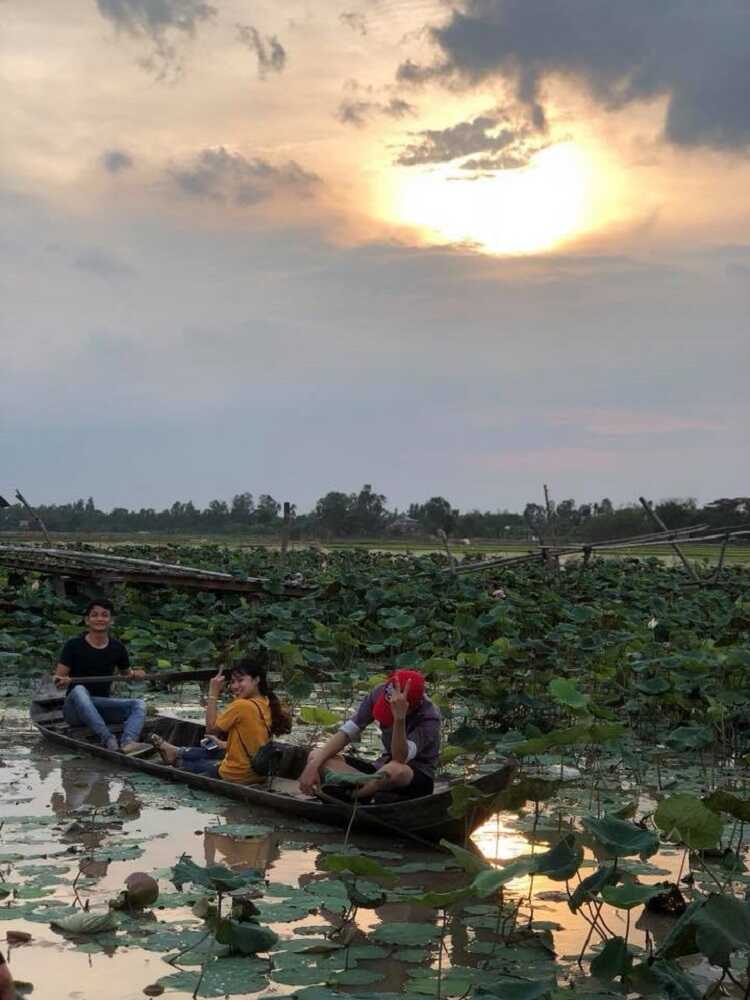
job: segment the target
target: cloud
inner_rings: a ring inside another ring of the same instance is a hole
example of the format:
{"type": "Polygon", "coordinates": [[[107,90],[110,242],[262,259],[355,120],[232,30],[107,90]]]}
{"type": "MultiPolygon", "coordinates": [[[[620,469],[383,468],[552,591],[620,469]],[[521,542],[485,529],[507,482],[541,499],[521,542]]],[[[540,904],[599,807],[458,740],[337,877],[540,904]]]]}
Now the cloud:
{"type": "Polygon", "coordinates": [[[73,259],[73,263],[76,268],[106,278],[116,277],[132,273],[132,269],[123,263],[110,253],[98,247],[91,247],[80,252],[73,259]]]}
{"type": "Polygon", "coordinates": [[[363,36],[367,36],[367,25],[365,15],[359,12],[342,12],[339,16],[339,20],[353,30],[363,36]]]}
{"type": "Polygon", "coordinates": [[[112,149],[104,152],[101,157],[101,164],[106,171],[112,174],[117,174],[132,167],[134,162],[131,156],[125,151],[118,149],[112,149]]]}
{"type": "Polygon", "coordinates": [[[148,39],[153,45],[153,52],[139,60],[138,64],[161,80],[177,76],[182,70],[177,46],[169,40],[169,33],[180,33],[184,36],[193,37],[199,24],[210,20],[218,13],[215,7],[200,0],[96,0],[98,9],[102,16],[113,23],[117,30],[138,39],[148,39]]]}
{"type": "Polygon", "coordinates": [[[422,66],[407,59],[396,74],[401,82],[422,83],[437,79],[476,83],[495,76],[513,82],[518,100],[530,110],[537,128],[545,125],[543,84],[550,85],[554,75],[578,80],[600,106],[614,110],[639,101],[667,97],[664,132],[667,139],[678,146],[738,150],[750,150],[750,52],[746,0],[724,0],[718,3],[699,3],[693,0],[606,2],[599,0],[568,0],[564,3],[551,3],[547,0],[465,0],[462,10],[454,9],[447,23],[429,30],[442,55],[432,66],[422,66]]]}
{"type": "Polygon", "coordinates": [[[168,169],[169,176],[182,194],[195,198],[246,206],[256,204],[269,199],[282,190],[294,192],[301,197],[309,197],[321,182],[317,174],[307,171],[294,161],[277,166],[262,158],[247,159],[239,153],[233,153],[222,147],[202,149],[191,161],[181,165],[173,165],[168,169]]]}
{"type": "Polygon", "coordinates": [[[237,24],[236,27],[238,39],[248,50],[256,55],[259,79],[264,80],[269,72],[281,73],[286,65],[286,52],[276,36],[267,36],[265,42],[255,27],[247,25],[237,24]]]}
{"type": "Polygon", "coordinates": [[[464,121],[440,130],[429,129],[411,133],[415,140],[407,145],[398,156],[396,162],[404,167],[449,162],[474,154],[482,154],[479,158],[465,162],[462,167],[468,170],[488,170],[513,169],[526,165],[533,154],[540,149],[539,143],[529,143],[529,128],[525,126],[513,126],[503,111],[491,111],[468,121],[464,121]]]}
{"type": "Polygon", "coordinates": [[[402,99],[397,97],[390,98],[387,102],[380,101],[371,97],[372,88],[368,87],[364,88],[355,80],[347,81],[346,88],[353,95],[342,100],[335,114],[336,119],[343,124],[363,127],[376,117],[381,116],[388,117],[399,120],[416,113],[416,109],[413,105],[402,99]]]}

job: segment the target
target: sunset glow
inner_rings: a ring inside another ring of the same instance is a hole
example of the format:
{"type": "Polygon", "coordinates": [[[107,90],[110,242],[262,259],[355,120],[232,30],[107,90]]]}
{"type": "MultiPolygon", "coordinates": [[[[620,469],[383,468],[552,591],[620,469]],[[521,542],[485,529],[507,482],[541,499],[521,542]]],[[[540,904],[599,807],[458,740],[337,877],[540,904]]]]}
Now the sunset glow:
{"type": "Polygon", "coordinates": [[[402,172],[395,195],[394,220],[421,229],[426,242],[470,243],[494,254],[524,254],[548,250],[581,231],[589,224],[592,177],[592,168],[581,150],[572,141],[550,147],[538,153],[527,167],[501,171],[474,179],[462,179],[455,167],[445,167],[418,174],[402,172]]]}

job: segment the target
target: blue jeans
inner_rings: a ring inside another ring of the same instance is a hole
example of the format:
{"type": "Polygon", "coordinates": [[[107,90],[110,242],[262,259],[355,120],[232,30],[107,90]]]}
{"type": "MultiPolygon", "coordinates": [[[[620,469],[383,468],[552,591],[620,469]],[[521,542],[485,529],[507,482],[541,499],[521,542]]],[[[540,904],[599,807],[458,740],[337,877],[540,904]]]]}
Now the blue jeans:
{"type": "Polygon", "coordinates": [[[125,699],[105,697],[92,697],[83,685],[77,684],[71,689],[64,702],[63,711],[65,721],[70,725],[83,725],[92,730],[102,744],[106,746],[113,737],[106,723],[124,724],[121,740],[122,744],[137,741],[142,731],[145,720],[145,702],[139,699],[125,699]]]}
{"type": "Polygon", "coordinates": [[[219,777],[218,768],[224,755],[217,750],[210,750],[201,746],[185,747],[179,749],[176,763],[178,767],[193,773],[214,778],[219,777]]]}

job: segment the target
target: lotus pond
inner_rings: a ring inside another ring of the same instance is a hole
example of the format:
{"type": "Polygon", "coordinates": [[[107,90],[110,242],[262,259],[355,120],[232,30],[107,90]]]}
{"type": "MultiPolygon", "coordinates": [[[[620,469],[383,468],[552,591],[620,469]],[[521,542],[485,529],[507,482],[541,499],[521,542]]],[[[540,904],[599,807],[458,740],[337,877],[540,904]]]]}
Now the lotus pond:
{"type": "MultiPolygon", "coordinates": [[[[564,994],[696,998],[709,994],[747,995],[750,934],[745,838],[749,816],[750,572],[733,566],[721,587],[691,587],[680,570],[635,560],[570,564],[551,577],[537,569],[453,575],[439,556],[412,558],[360,552],[274,554],[264,550],[235,553],[212,546],[168,551],[168,559],[267,577],[267,598],[253,605],[237,597],[127,591],[117,594],[118,628],[134,659],[154,672],[230,660],[250,650],[266,656],[297,715],[296,739],[311,744],[393,664],[423,669],[445,718],[443,761],[447,773],[460,778],[512,753],[520,762],[517,781],[492,803],[497,814],[466,843],[428,850],[407,840],[353,835],[292,821],[62,751],[38,740],[23,714],[37,676],[48,671],[63,641],[79,630],[80,606],[32,583],[0,597],[0,928],[20,990],[43,1000],[250,996],[342,1000],[348,997],[496,997],[500,1000],[557,1000],[564,994]],[[307,598],[281,601],[277,595],[284,574],[300,574],[315,588],[307,598]],[[123,896],[126,878],[137,871],[155,880],[155,893],[139,901],[123,896]]],[[[187,685],[146,695],[155,707],[201,716],[200,689],[187,685]]],[[[454,789],[454,813],[468,816],[477,803],[460,781],[454,789]]]]}

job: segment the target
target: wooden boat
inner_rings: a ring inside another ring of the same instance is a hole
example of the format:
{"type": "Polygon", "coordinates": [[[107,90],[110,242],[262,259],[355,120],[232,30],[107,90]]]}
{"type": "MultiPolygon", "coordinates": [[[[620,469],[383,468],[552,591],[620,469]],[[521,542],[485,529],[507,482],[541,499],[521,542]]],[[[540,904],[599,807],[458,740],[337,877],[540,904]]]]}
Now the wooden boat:
{"type": "MultiPolygon", "coordinates": [[[[301,771],[304,754],[291,752],[278,773],[262,784],[244,785],[195,774],[163,764],[155,753],[145,756],[130,756],[107,749],[94,740],[89,730],[84,727],[71,727],[63,719],[61,695],[51,692],[37,695],[31,706],[31,719],[44,738],[70,749],[87,752],[121,766],[267,809],[271,809],[301,819],[334,826],[347,826],[352,820],[352,807],[346,804],[320,800],[301,793],[296,779],[301,771]]],[[[464,817],[456,819],[449,815],[452,782],[437,782],[432,795],[405,801],[357,807],[352,824],[360,829],[432,843],[442,838],[461,843],[490,816],[490,809],[480,804],[464,817]]],[[[142,739],[146,740],[155,733],[172,743],[182,746],[197,746],[206,732],[202,724],[167,715],[158,715],[147,720],[142,739]]],[[[466,781],[481,794],[493,795],[503,790],[511,782],[516,766],[515,761],[509,760],[494,771],[466,781]]]]}

